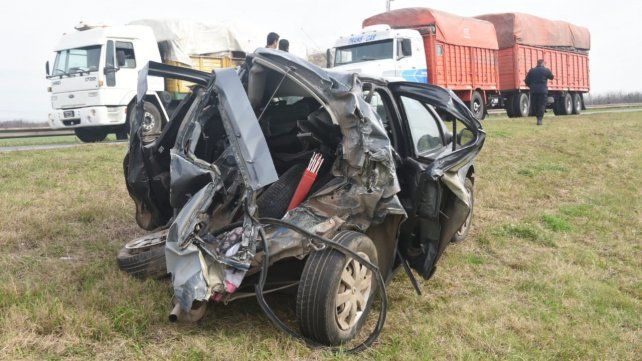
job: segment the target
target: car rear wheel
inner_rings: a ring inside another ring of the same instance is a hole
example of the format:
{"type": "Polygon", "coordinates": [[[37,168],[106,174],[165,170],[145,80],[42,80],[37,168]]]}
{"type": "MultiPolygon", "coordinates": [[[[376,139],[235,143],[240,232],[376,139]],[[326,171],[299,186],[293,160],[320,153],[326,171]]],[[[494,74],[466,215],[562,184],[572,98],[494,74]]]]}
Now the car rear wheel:
{"type": "Polygon", "coordinates": [[[101,142],[107,137],[108,131],[100,127],[89,127],[85,128],[77,128],[74,130],[75,134],[82,142],[87,143],[101,142]]]}
{"type": "MultiPolygon", "coordinates": [[[[297,296],[296,314],[299,325],[303,335],[325,345],[340,345],[353,339],[364,323],[370,310],[376,287],[375,276],[371,271],[355,259],[349,258],[337,250],[328,248],[311,253],[303,270],[297,296]]],[[[334,240],[354,251],[363,258],[376,265],[378,261],[376,247],[370,239],[362,233],[351,231],[343,231],[335,236],[334,240]]]]}
{"type": "Polygon", "coordinates": [[[167,275],[167,271],[165,257],[165,242],[167,234],[167,229],[137,238],[127,243],[119,252],[117,256],[117,262],[120,269],[133,276],[141,279],[148,278],[161,278],[167,275]]]}
{"type": "Polygon", "coordinates": [[[454,243],[463,241],[467,236],[470,230],[472,222],[474,207],[474,184],[470,178],[466,178],[465,184],[465,188],[466,188],[470,195],[470,211],[465,221],[459,229],[450,241],[454,243]]]}

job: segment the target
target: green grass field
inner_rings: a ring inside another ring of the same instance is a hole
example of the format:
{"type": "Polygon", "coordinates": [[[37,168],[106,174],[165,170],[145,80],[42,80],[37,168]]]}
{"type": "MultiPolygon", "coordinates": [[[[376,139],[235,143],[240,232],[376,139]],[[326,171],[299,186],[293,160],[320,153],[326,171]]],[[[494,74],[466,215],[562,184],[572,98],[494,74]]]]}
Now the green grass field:
{"type": "Polygon", "coordinates": [[[417,297],[401,272],[388,288],[390,304],[387,323],[377,344],[363,354],[350,356],[309,349],[272,326],[253,299],[237,301],[227,306],[211,304],[205,319],[196,325],[182,326],[167,323],[171,293],[168,280],[139,282],[118,271],[114,254],[127,240],[144,233],[134,224],[134,207],[126,192],[121,169],[125,146],[89,145],[85,147],[43,151],[0,153],[0,355],[4,359],[288,359],[456,359],[639,359],[642,350],[642,112],[547,118],[543,127],[534,127],[534,119],[492,119],[484,123],[489,137],[477,163],[476,206],[473,229],[467,241],[448,247],[433,280],[420,283],[425,295],[417,297]]]}
{"type": "MultiPolygon", "coordinates": [[[[62,136],[48,136],[40,137],[20,138],[0,139],[0,147],[30,146],[47,145],[70,144],[83,144],[75,135],[64,135],[62,136]]],[[[114,134],[109,134],[105,141],[115,141],[116,139],[114,134]]]]}

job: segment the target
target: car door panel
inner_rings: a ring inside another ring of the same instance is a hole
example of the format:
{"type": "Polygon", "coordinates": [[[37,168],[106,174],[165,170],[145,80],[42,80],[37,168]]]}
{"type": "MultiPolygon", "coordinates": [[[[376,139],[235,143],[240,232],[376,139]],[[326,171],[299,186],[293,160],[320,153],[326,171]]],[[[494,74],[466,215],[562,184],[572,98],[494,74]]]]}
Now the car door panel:
{"type": "MultiPolygon", "coordinates": [[[[458,149],[452,148],[452,143],[457,137],[444,141],[444,147],[441,152],[433,152],[426,158],[417,153],[419,147],[414,143],[410,148],[415,152],[414,156],[405,158],[402,177],[406,180],[404,194],[414,200],[412,210],[408,212],[410,216],[415,218],[402,228],[402,235],[399,246],[402,253],[412,267],[428,280],[434,273],[436,263],[454,235],[465,221],[470,211],[470,196],[464,186],[465,176],[461,178],[459,172],[470,167],[484,140],[484,135],[479,122],[475,120],[466,107],[454,94],[442,88],[401,82],[391,83],[389,87],[396,98],[397,105],[401,108],[403,126],[410,134],[413,121],[409,121],[407,112],[403,108],[403,97],[409,97],[418,100],[447,113],[460,120],[471,130],[475,138],[467,145],[458,149]]],[[[443,135],[445,127],[441,119],[437,118],[443,135]]],[[[407,142],[417,137],[406,137],[407,142]]]]}

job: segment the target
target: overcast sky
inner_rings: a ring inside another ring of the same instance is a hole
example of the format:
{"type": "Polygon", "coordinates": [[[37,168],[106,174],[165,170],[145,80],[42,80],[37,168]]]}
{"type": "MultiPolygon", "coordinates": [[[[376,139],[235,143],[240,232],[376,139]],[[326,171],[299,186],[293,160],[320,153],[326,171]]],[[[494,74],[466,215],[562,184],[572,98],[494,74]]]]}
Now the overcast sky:
{"type": "MultiPolygon", "coordinates": [[[[331,0],[313,1],[291,0],[255,1],[240,0],[230,1],[179,0],[111,0],[107,1],[87,0],[43,1],[22,0],[3,3],[0,15],[0,31],[3,51],[0,57],[0,119],[16,119],[45,120],[50,106],[46,89],[49,83],[45,80],[44,63],[52,58],[52,48],[62,33],[74,31],[73,27],[80,21],[117,25],[141,18],[179,18],[208,21],[230,21],[251,24],[263,39],[266,31],[275,31],[294,42],[293,48],[302,49],[306,47],[324,49],[331,46],[338,36],[357,31],[363,19],[385,10],[385,0],[331,0]]],[[[467,1],[439,0],[394,0],[392,9],[415,6],[425,6],[465,16],[497,12],[524,12],[552,19],[564,20],[590,28],[592,37],[591,64],[591,84],[593,93],[618,90],[629,91],[642,90],[642,75],[640,69],[642,54],[642,35],[639,29],[642,22],[642,1],[624,0],[599,1],[589,0],[483,0],[467,1]]]]}

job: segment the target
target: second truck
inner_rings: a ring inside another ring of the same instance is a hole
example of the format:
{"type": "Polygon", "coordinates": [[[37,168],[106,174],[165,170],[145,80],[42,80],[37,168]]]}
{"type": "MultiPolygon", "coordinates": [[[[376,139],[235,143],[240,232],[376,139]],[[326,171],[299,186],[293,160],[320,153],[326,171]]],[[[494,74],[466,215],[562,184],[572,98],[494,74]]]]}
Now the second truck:
{"type": "Polygon", "coordinates": [[[483,15],[475,18],[459,16],[427,8],[406,8],[383,13],[364,19],[362,32],[339,38],[327,62],[337,70],[352,71],[393,79],[429,83],[451,89],[467,104],[478,119],[483,119],[489,108],[504,108],[510,117],[528,116],[530,112],[528,88],[524,82],[527,71],[536,65],[537,59],[544,59],[555,75],[555,79],[549,83],[549,105],[557,115],[577,114],[584,108],[583,95],[590,90],[589,77],[588,51],[590,47],[590,35],[588,29],[561,21],[553,21],[526,14],[514,13],[483,15]]]}

